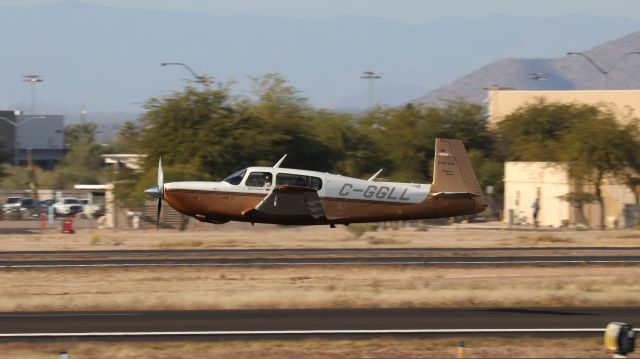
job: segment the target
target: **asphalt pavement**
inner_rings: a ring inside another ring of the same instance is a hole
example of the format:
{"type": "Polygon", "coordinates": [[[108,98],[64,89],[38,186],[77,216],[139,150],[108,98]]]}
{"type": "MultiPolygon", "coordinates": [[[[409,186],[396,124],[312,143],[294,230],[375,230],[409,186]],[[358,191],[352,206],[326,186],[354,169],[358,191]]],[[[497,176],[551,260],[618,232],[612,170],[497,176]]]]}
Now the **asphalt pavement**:
{"type": "Polygon", "coordinates": [[[29,334],[72,335],[92,333],[96,336],[108,336],[114,333],[145,335],[157,334],[188,335],[211,332],[233,334],[261,333],[290,332],[297,335],[319,331],[371,331],[406,331],[415,334],[417,330],[451,332],[462,330],[469,332],[487,330],[509,331],[528,330],[532,331],[559,330],[579,332],[583,330],[601,334],[608,322],[622,321],[634,324],[640,323],[640,308],[490,308],[468,309],[421,309],[409,308],[387,309],[255,310],[173,311],[97,312],[62,312],[0,313],[0,336],[29,334]]]}
{"type": "Polygon", "coordinates": [[[417,265],[432,266],[455,265],[538,265],[550,264],[561,265],[614,264],[636,265],[640,264],[640,247],[617,247],[613,248],[587,247],[527,247],[520,248],[432,248],[322,249],[240,249],[140,250],[68,251],[0,252],[0,268],[36,268],[81,267],[192,266],[286,266],[359,265],[417,265]]]}

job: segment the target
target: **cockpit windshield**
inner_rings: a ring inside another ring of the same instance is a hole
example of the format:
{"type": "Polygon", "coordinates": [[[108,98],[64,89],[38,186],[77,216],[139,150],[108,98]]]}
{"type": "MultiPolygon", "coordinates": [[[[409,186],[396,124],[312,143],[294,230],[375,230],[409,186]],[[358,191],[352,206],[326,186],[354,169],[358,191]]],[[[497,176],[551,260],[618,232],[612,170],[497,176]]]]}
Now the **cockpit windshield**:
{"type": "Polygon", "coordinates": [[[241,169],[243,170],[238,171],[223,179],[224,182],[227,182],[233,185],[236,185],[240,184],[246,173],[246,169],[241,169]]]}

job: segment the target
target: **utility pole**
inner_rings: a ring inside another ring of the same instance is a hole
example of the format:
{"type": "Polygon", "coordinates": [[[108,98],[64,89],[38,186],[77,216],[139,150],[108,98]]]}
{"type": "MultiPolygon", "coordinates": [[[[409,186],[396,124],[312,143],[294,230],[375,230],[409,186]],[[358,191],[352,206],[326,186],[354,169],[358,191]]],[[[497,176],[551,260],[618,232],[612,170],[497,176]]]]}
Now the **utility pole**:
{"type": "Polygon", "coordinates": [[[31,106],[30,113],[33,114],[36,112],[36,98],[35,85],[40,82],[44,81],[42,77],[42,76],[35,74],[31,74],[27,75],[23,75],[23,81],[28,83],[30,84],[31,100],[31,106]]]}
{"type": "Polygon", "coordinates": [[[175,66],[180,66],[186,69],[193,77],[196,83],[200,83],[203,87],[203,89],[207,89],[211,82],[211,78],[208,76],[204,75],[200,75],[194,71],[191,67],[186,64],[182,63],[174,62],[172,63],[163,63],[162,62],[161,67],[174,65],[175,66]]]}
{"type": "Polygon", "coordinates": [[[575,55],[580,56],[587,60],[602,76],[601,85],[602,89],[609,89],[609,81],[608,77],[611,72],[618,66],[623,59],[630,55],[640,55],[639,51],[626,52],[623,56],[621,56],[607,71],[588,55],[580,52],[568,52],[567,55],[570,56],[575,55]]]}
{"type": "Polygon", "coordinates": [[[88,113],[84,104],[83,106],[82,104],[80,114],[81,115],[80,120],[81,124],[83,124],[85,123],[87,119],[87,115],[88,113]]]}
{"type": "Polygon", "coordinates": [[[370,80],[369,81],[369,92],[368,107],[371,108],[373,107],[373,92],[374,80],[383,78],[382,77],[382,73],[377,71],[365,71],[361,73],[361,78],[370,80]]]}

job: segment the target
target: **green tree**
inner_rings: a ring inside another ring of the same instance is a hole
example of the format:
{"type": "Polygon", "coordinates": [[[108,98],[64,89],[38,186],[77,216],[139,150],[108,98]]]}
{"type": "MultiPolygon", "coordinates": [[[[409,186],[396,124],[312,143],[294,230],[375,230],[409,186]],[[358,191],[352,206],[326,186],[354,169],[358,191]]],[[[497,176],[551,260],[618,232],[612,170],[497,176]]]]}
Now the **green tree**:
{"type": "Polygon", "coordinates": [[[289,84],[278,74],[268,74],[259,78],[254,78],[254,85],[253,89],[254,101],[246,100],[245,105],[248,113],[263,122],[268,130],[269,138],[268,158],[277,159],[284,153],[288,154],[286,165],[290,167],[325,171],[332,170],[333,164],[344,158],[344,146],[348,140],[348,123],[351,119],[349,115],[343,115],[324,110],[315,109],[308,103],[307,99],[301,96],[299,91],[289,84]]]}
{"type": "Polygon", "coordinates": [[[557,161],[558,146],[562,137],[584,118],[596,116],[599,112],[598,106],[575,104],[547,103],[544,99],[540,99],[531,105],[524,106],[507,116],[497,124],[497,132],[500,146],[507,160],[518,161],[557,161]]]}
{"type": "Polygon", "coordinates": [[[558,198],[568,202],[574,210],[576,214],[578,223],[588,225],[586,218],[584,214],[584,207],[586,204],[590,204],[596,201],[594,194],[580,191],[576,192],[570,192],[558,198]]]}
{"type": "Polygon", "coordinates": [[[502,188],[502,164],[494,149],[494,138],[487,126],[483,107],[460,100],[448,102],[440,106],[429,106],[411,105],[395,108],[377,108],[363,115],[358,124],[359,130],[374,142],[377,155],[381,155],[380,161],[387,164],[386,176],[394,180],[422,182],[431,180],[431,170],[433,166],[435,138],[452,138],[464,140],[472,162],[477,172],[482,186],[493,185],[498,190],[502,188]]]}
{"type": "Polygon", "coordinates": [[[98,128],[97,124],[90,122],[83,122],[85,123],[73,124],[69,125],[65,127],[65,141],[67,147],[71,147],[78,143],[94,143],[98,128]]]}
{"type": "Polygon", "coordinates": [[[140,153],[147,154],[141,173],[137,173],[124,169],[119,170],[115,177],[117,191],[120,199],[125,199],[130,206],[144,199],[143,189],[155,184],[158,158],[162,157],[165,177],[168,181],[191,180],[218,180],[242,167],[266,160],[271,136],[264,123],[250,113],[246,106],[239,105],[230,95],[228,86],[218,84],[217,88],[197,89],[188,85],[183,91],[161,98],[151,98],[145,105],[146,111],[141,118],[141,124],[134,132],[130,125],[126,133],[137,138],[135,149],[140,153]]]}
{"type": "Polygon", "coordinates": [[[629,117],[618,118],[613,110],[608,107],[579,104],[546,103],[542,100],[534,104],[523,107],[503,119],[497,126],[501,146],[508,160],[559,162],[567,166],[570,175],[574,180],[577,193],[582,191],[582,185],[591,185],[594,189],[594,197],[600,208],[600,226],[604,228],[605,205],[602,196],[602,186],[606,178],[615,179],[627,183],[640,173],[640,161],[635,157],[640,149],[640,132],[637,120],[629,117]]]}
{"type": "Polygon", "coordinates": [[[8,175],[8,172],[4,164],[8,159],[8,154],[2,150],[4,147],[4,143],[3,139],[0,138],[0,181],[8,175]]]}
{"type": "Polygon", "coordinates": [[[478,168],[483,185],[490,184],[500,188],[503,169],[494,153],[494,140],[487,127],[483,110],[480,106],[460,101],[452,102],[440,107],[412,106],[397,108],[378,108],[359,116],[315,108],[295,88],[279,75],[269,74],[254,80],[252,97],[233,97],[228,86],[214,83],[205,89],[188,86],[183,90],[161,98],[153,98],[147,101],[139,126],[124,125],[112,146],[119,147],[118,142],[135,143],[136,152],[147,154],[141,174],[122,169],[116,176],[116,187],[121,199],[125,197],[134,202],[144,199],[143,189],[155,183],[158,158],[162,156],[166,181],[189,180],[218,180],[241,168],[252,165],[272,165],[284,154],[288,155],[284,166],[332,172],[357,177],[368,177],[381,167],[386,168],[383,177],[396,180],[419,181],[430,179],[436,137],[459,138],[464,140],[469,149],[474,166],[478,168]]]}
{"type": "Polygon", "coordinates": [[[100,184],[105,182],[107,178],[107,171],[104,167],[101,155],[110,152],[108,146],[95,142],[95,136],[97,132],[97,125],[93,123],[72,124],[65,127],[65,139],[67,152],[64,158],[51,172],[45,173],[39,172],[38,176],[41,187],[60,188],[70,188],[75,184],[100,184]]]}
{"type": "Polygon", "coordinates": [[[127,121],[119,128],[117,133],[115,137],[110,141],[110,146],[111,150],[115,153],[137,153],[139,149],[140,135],[140,129],[137,124],[131,121],[127,121]]]}
{"type": "Polygon", "coordinates": [[[140,137],[140,149],[148,155],[145,165],[146,169],[155,169],[159,156],[168,167],[180,165],[182,172],[175,180],[198,178],[204,180],[220,178],[242,167],[264,158],[265,149],[268,148],[272,137],[259,119],[251,115],[247,109],[236,106],[231,100],[228,88],[221,86],[217,89],[200,91],[188,86],[184,92],[176,93],[172,96],[163,98],[151,98],[144,107],[148,110],[141,118],[144,129],[140,137]]]}
{"type": "Polygon", "coordinates": [[[590,116],[583,118],[569,131],[563,137],[558,148],[558,159],[568,164],[569,172],[573,177],[593,184],[595,198],[600,208],[600,227],[605,228],[605,205],[602,195],[602,185],[607,178],[620,180],[624,182],[626,173],[631,170],[637,173],[640,169],[636,156],[640,151],[640,131],[637,120],[630,120],[625,125],[617,120],[615,114],[611,111],[604,108],[590,116]]]}

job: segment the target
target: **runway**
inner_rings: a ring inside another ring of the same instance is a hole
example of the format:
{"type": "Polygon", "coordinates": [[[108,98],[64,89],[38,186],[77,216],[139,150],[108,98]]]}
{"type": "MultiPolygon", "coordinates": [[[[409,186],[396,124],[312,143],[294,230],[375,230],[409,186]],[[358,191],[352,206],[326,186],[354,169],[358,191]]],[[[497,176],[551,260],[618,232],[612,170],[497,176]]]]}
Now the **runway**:
{"type": "Polygon", "coordinates": [[[640,322],[640,308],[493,308],[471,309],[401,309],[257,310],[104,312],[0,313],[0,337],[92,336],[97,337],[120,336],[154,336],[208,335],[212,336],[329,335],[381,335],[480,333],[490,333],[500,335],[526,332],[531,334],[552,332],[601,334],[608,322],[622,321],[634,324],[640,322]]]}
{"type": "Polygon", "coordinates": [[[361,255],[387,254],[402,255],[427,255],[435,253],[480,253],[503,252],[544,252],[551,251],[563,253],[568,252],[587,253],[600,252],[640,252],[640,246],[627,246],[569,247],[541,247],[518,247],[422,247],[386,248],[382,247],[376,248],[262,248],[240,249],[226,248],[204,249],[179,249],[157,250],[137,249],[115,250],[31,251],[8,251],[0,252],[0,257],[13,256],[57,256],[61,257],[70,256],[90,256],[94,257],[115,256],[127,256],[131,257],[140,256],[238,256],[261,255],[272,256],[295,255],[334,255],[338,254],[361,255]]]}
{"type": "Polygon", "coordinates": [[[527,248],[409,248],[351,249],[215,249],[193,250],[132,250],[114,251],[0,252],[0,268],[61,268],[84,267],[138,267],[161,266],[311,266],[342,265],[376,265],[380,266],[397,265],[403,266],[484,265],[578,265],[601,264],[634,265],[640,264],[640,249],[636,247],[627,248],[623,247],[610,248],[588,247],[578,247],[550,248],[531,247],[527,248]]]}

